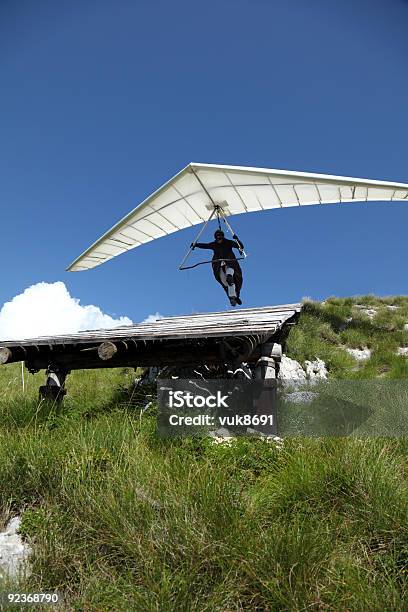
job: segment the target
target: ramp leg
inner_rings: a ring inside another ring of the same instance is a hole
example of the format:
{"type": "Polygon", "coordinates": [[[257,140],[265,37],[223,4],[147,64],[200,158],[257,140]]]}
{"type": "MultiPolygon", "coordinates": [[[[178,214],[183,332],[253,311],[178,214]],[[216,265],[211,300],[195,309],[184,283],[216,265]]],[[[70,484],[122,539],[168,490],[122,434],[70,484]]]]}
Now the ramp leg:
{"type": "Polygon", "coordinates": [[[276,436],[278,434],[277,411],[277,390],[276,381],[278,370],[278,364],[281,360],[282,354],[282,348],[280,344],[274,343],[266,343],[261,346],[261,355],[255,367],[254,374],[254,378],[260,380],[264,380],[265,387],[262,391],[256,402],[256,414],[261,415],[269,415],[273,417],[273,427],[264,427],[260,426],[256,429],[265,434],[276,436]]]}
{"type": "Polygon", "coordinates": [[[264,343],[261,347],[261,356],[256,365],[254,371],[254,379],[273,379],[277,378],[278,369],[278,365],[282,357],[282,348],[280,344],[274,343],[264,343]]]}
{"type": "Polygon", "coordinates": [[[40,399],[47,399],[58,403],[59,404],[61,403],[66,392],[65,385],[65,381],[68,371],[57,366],[49,365],[46,371],[46,384],[41,386],[39,389],[39,395],[40,399]]]}

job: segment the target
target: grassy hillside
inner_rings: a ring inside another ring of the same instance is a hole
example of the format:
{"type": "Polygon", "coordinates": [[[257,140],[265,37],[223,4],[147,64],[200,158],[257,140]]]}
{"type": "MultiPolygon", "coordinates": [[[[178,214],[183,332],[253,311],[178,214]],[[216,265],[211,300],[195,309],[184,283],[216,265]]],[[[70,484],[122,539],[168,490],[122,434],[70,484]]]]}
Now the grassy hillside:
{"type": "Polygon", "coordinates": [[[330,298],[322,303],[307,301],[305,305],[298,325],[292,329],[286,343],[286,354],[302,363],[306,360],[314,360],[317,356],[326,362],[331,376],[336,378],[369,379],[379,377],[394,379],[408,378],[408,358],[396,354],[399,347],[408,347],[408,297],[378,298],[374,296],[364,296],[351,298],[330,298]],[[347,351],[346,348],[361,349],[365,347],[371,350],[371,358],[359,364],[347,351]]]}
{"type": "MultiPolygon", "coordinates": [[[[51,405],[37,403],[38,386],[43,382],[42,374],[29,378],[26,394],[22,397],[20,365],[0,368],[0,523],[23,511],[22,532],[33,545],[32,574],[20,588],[27,591],[64,591],[67,609],[88,610],[403,610],[408,608],[408,443],[403,439],[326,439],[288,438],[281,449],[262,440],[241,439],[231,444],[213,445],[207,440],[157,440],[154,407],[139,416],[147,398],[127,395],[133,372],[122,370],[72,373],[68,382],[69,394],[59,415],[51,405]]],[[[385,300],[362,298],[355,300],[328,300],[325,305],[308,303],[297,327],[292,328],[286,343],[286,354],[301,361],[320,357],[328,363],[331,376],[407,377],[407,358],[395,356],[395,349],[407,344],[408,298],[392,299],[399,309],[389,309],[385,300]],[[371,360],[357,364],[344,348],[366,346],[373,350],[371,360]],[[354,304],[375,305],[379,311],[372,320],[354,304]]]]}

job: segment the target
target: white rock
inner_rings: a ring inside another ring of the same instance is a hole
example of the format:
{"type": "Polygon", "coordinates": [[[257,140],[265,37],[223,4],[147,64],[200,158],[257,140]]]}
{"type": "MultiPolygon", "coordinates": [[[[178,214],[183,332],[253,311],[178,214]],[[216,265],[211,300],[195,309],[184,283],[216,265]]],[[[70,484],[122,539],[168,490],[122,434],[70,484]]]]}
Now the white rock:
{"type": "Polygon", "coordinates": [[[30,547],[25,543],[17,532],[21,523],[20,517],[14,517],[8,524],[4,532],[0,532],[0,578],[4,578],[8,577],[14,579],[24,572],[28,572],[27,562],[31,551],[30,547]]]}
{"type": "Polygon", "coordinates": [[[404,331],[408,331],[408,323],[404,324],[404,328],[403,326],[404,331]]]}
{"type": "Polygon", "coordinates": [[[363,312],[371,319],[377,314],[377,310],[375,309],[367,309],[363,311],[361,312],[363,312]]]}
{"type": "Polygon", "coordinates": [[[366,348],[360,349],[346,348],[346,350],[352,357],[358,361],[363,361],[369,359],[371,356],[371,351],[369,348],[365,347],[366,348]]]}
{"type": "Polygon", "coordinates": [[[355,307],[356,308],[360,310],[360,311],[371,319],[377,314],[377,309],[375,308],[367,308],[366,306],[358,304],[356,304],[355,307]]]}
{"type": "Polygon", "coordinates": [[[408,358],[408,347],[399,347],[397,350],[397,354],[401,356],[407,356],[408,358]]]}
{"type": "Polygon", "coordinates": [[[319,358],[315,359],[317,360],[311,361],[305,361],[306,373],[307,377],[311,382],[315,382],[319,380],[324,380],[328,378],[328,373],[325,362],[319,358]]]}
{"type": "Polygon", "coordinates": [[[283,354],[278,377],[283,383],[284,387],[295,389],[309,381],[313,383],[319,380],[327,379],[328,374],[325,362],[319,358],[313,361],[305,361],[305,367],[306,371],[302,368],[301,364],[283,354]]]}
{"type": "Polygon", "coordinates": [[[21,519],[18,515],[10,520],[6,528],[5,532],[2,533],[6,534],[11,535],[16,535],[19,528],[21,524],[21,519]]]}
{"type": "Polygon", "coordinates": [[[280,363],[278,378],[283,381],[285,386],[292,386],[296,387],[306,382],[306,374],[302,367],[300,363],[295,360],[290,358],[283,354],[282,359],[280,363]]]}
{"type": "Polygon", "coordinates": [[[396,310],[400,307],[396,305],[387,305],[387,308],[391,310],[396,310]]]}

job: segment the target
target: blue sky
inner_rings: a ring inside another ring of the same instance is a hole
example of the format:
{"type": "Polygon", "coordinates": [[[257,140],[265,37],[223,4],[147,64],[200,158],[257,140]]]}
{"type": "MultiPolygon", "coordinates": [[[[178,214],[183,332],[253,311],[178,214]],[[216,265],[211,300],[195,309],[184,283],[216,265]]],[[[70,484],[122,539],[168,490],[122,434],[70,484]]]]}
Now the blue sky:
{"type": "MultiPolygon", "coordinates": [[[[137,321],[157,311],[167,315],[227,308],[225,295],[213,279],[209,265],[184,273],[176,269],[195,233],[194,228],[145,245],[89,272],[67,273],[65,267],[108,228],[190,161],[278,168],[408,182],[407,144],[408,72],[408,2],[401,0],[208,0],[204,2],[151,0],[3,0],[0,5],[0,190],[2,242],[0,305],[39,281],[64,281],[71,294],[86,304],[95,304],[111,315],[126,315],[137,321]]],[[[250,255],[244,265],[244,307],[297,301],[304,296],[319,298],[374,292],[380,295],[407,294],[406,251],[408,205],[378,203],[306,207],[239,216],[232,220],[250,255]]]]}

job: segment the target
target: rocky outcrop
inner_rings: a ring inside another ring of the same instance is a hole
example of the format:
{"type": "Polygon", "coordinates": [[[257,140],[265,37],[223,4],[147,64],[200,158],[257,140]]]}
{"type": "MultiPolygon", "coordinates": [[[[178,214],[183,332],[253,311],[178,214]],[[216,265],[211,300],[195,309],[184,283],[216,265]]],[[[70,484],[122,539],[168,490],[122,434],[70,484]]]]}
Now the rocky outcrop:
{"type": "Polygon", "coordinates": [[[293,386],[298,386],[306,382],[306,374],[302,367],[300,363],[295,360],[290,358],[283,354],[282,359],[280,363],[279,373],[278,378],[285,382],[289,385],[293,382],[293,386]]]}
{"type": "Polygon", "coordinates": [[[5,531],[0,532],[0,578],[6,578],[15,579],[28,570],[27,563],[31,550],[29,546],[24,542],[18,532],[21,522],[20,517],[15,517],[7,524],[5,531]]]}
{"type": "Polygon", "coordinates": [[[319,380],[326,380],[328,376],[328,373],[325,362],[319,358],[315,359],[317,360],[311,361],[305,360],[306,374],[307,378],[310,382],[316,382],[319,380]]]}
{"type": "Polygon", "coordinates": [[[367,316],[371,319],[373,319],[377,313],[377,308],[368,308],[367,306],[359,304],[356,304],[355,307],[356,309],[360,310],[361,313],[367,316]]]}
{"type": "Polygon", "coordinates": [[[346,348],[346,350],[354,359],[358,361],[362,361],[366,360],[370,358],[372,353],[370,349],[366,347],[361,348],[363,349],[351,348],[346,348]]]}
{"type": "Polygon", "coordinates": [[[325,362],[319,358],[312,361],[308,360],[305,361],[305,371],[302,367],[300,363],[295,360],[283,355],[279,371],[279,379],[288,383],[294,383],[293,386],[297,386],[308,381],[313,382],[327,379],[328,373],[325,362]]]}

